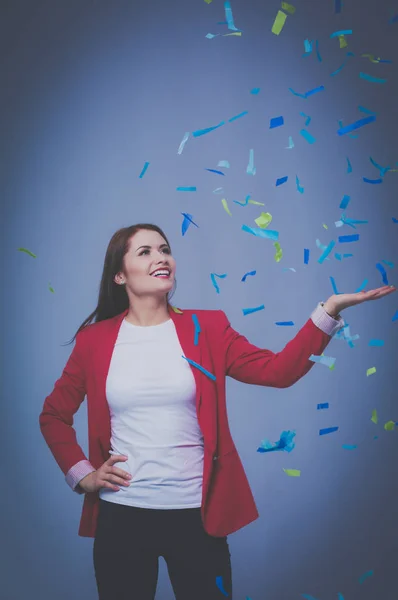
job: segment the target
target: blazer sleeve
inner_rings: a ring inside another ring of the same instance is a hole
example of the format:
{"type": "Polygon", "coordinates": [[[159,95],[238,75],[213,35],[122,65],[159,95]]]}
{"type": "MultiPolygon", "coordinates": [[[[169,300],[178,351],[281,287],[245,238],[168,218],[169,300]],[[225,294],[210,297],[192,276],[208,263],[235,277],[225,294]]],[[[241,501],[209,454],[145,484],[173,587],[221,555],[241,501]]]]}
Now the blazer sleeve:
{"type": "MultiPolygon", "coordinates": [[[[308,373],[315,363],[308,358],[312,355],[321,355],[333,337],[329,334],[315,324],[312,318],[308,320],[295,336],[281,351],[277,352],[260,348],[250,343],[245,337],[234,330],[224,312],[220,310],[218,325],[224,353],[226,375],[244,383],[279,388],[286,388],[291,386],[308,373]]],[[[337,324],[337,329],[344,325],[344,321],[337,324]]],[[[313,314],[319,315],[319,306],[313,314]]],[[[330,318],[336,324],[335,319],[330,318]]],[[[332,330],[336,331],[336,325],[332,330]]]]}
{"type": "Polygon", "coordinates": [[[42,411],[39,416],[39,423],[41,432],[58,465],[65,475],[76,463],[89,464],[86,456],[77,441],[76,433],[73,427],[73,416],[78,410],[86,395],[86,383],[85,360],[88,349],[84,329],[77,334],[74,347],[60,378],[56,382],[52,392],[45,399],[42,411]]]}

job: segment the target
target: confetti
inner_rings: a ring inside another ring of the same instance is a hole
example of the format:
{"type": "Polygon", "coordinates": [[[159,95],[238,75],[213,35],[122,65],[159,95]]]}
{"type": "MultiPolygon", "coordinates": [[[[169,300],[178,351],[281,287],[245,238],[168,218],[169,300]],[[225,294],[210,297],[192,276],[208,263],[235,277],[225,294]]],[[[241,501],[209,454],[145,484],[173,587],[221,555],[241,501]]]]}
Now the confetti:
{"type": "Polygon", "coordinates": [[[257,307],[251,308],[242,309],[243,315],[245,316],[249,314],[251,314],[258,311],[266,309],[265,308],[265,306],[263,305],[257,307]]]}
{"type": "Polygon", "coordinates": [[[303,192],[304,194],[304,188],[301,186],[300,185],[299,179],[297,175],[296,176],[296,183],[297,191],[302,194],[303,192]]]}
{"type": "Polygon", "coordinates": [[[328,409],[329,407],[329,403],[321,403],[317,405],[317,410],[319,410],[328,409]]]}
{"type": "Polygon", "coordinates": [[[351,163],[348,157],[346,157],[347,163],[347,174],[348,174],[352,172],[352,168],[351,163]]]}
{"type": "Polygon", "coordinates": [[[284,124],[284,120],[283,116],[278,116],[280,117],[271,118],[270,120],[270,124],[269,128],[271,129],[282,126],[284,124]]]}
{"type": "Polygon", "coordinates": [[[258,237],[267,238],[272,240],[277,241],[279,236],[279,232],[278,231],[259,229],[261,228],[251,228],[245,225],[242,225],[241,229],[258,237]]]}
{"type": "Polygon", "coordinates": [[[335,14],[337,14],[341,13],[341,9],[342,5],[341,0],[335,0],[335,14]]]}
{"type": "Polygon", "coordinates": [[[34,258],[37,258],[37,256],[33,253],[27,249],[25,248],[18,248],[17,250],[28,254],[30,256],[34,258]]]}
{"type": "Polygon", "coordinates": [[[384,428],[386,431],[394,431],[396,424],[394,421],[388,421],[389,422],[385,423],[384,428]]]}
{"type": "Polygon", "coordinates": [[[190,363],[190,364],[198,369],[211,379],[215,381],[217,379],[216,378],[212,373],[208,371],[200,365],[194,361],[184,356],[181,357],[186,360],[190,363]]]}
{"type": "Polygon", "coordinates": [[[290,4],[283,1],[282,1],[281,5],[282,9],[292,15],[295,13],[296,9],[293,5],[290,4]]]}
{"type": "Polygon", "coordinates": [[[229,122],[232,122],[246,115],[247,113],[248,115],[248,111],[243,111],[243,112],[229,119],[229,122]]]}
{"type": "Polygon", "coordinates": [[[328,367],[333,367],[336,361],[336,359],[335,358],[322,355],[323,356],[314,355],[312,354],[309,358],[309,360],[313,361],[315,363],[321,364],[328,367]]]}
{"type": "Polygon", "coordinates": [[[301,132],[300,133],[309,144],[313,144],[316,140],[315,139],[307,130],[303,129],[299,131],[301,132]]]}
{"type": "Polygon", "coordinates": [[[375,373],[376,373],[376,368],[374,367],[367,369],[366,374],[366,376],[369,376],[375,373]]]}
{"type": "Polygon", "coordinates": [[[220,293],[220,289],[215,279],[215,277],[222,278],[224,278],[228,275],[226,274],[221,274],[211,273],[210,278],[211,276],[212,283],[217,293],[220,293]]]}
{"type": "Polygon", "coordinates": [[[216,579],[216,584],[217,586],[220,590],[225,596],[228,596],[228,594],[224,589],[223,585],[222,576],[217,576],[216,579]]]}
{"type": "Polygon", "coordinates": [[[275,325],[280,326],[294,326],[294,322],[292,321],[282,321],[280,322],[275,322],[275,325]]]}
{"type": "Polygon", "coordinates": [[[344,444],[343,443],[342,448],[349,450],[352,450],[357,448],[357,446],[355,445],[344,444]]]}
{"type": "Polygon", "coordinates": [[[377,262],[376,267],[378,269],[382,276],[382,280],[384,285],[389,285],[387,275],[385,270],[382,264],[377,262]]]}
{"type": "Polygon", "coordinates": [[[321,256],[318,260],[318,264],[322,264],[327,257],[328,256],[335,245],[335,242],[332,240],[328,246],[326,248],[321,256]]]}
{"type": "Polygon", "coordinates": [[[255,150],[251,149],[249,155],[249,162],[246,171],[247,174],[254,175],[256,174],[256,169],[254,166],[254,151],[255,150]]]}
{"type": "Polygon", "coordinates": [[[346,57],[347,55],[347,57],[340,67],[336,70],[330,74],[330,76],[334,76],[338,74],[341,71],[348,61],[348,58],[353,56],[355,55],[351,52],[347,52],[346,57]]]}
{"type": "Polygon", "coordinates": [[[217,166],[226,168],[230,168],[230,166],[229,162],[225,160],[221,160],[221,162],[220,160],[217,166]]]}
{"type": "Polygon", "coordinates": [[[250,276],[254,276],[256,273],[255,269],[254,271],[248,272],[242,277],[241,281],[244,282],[245,282],[247,277],[250,276]]]}
{"type": "Polygon", "coordinates": [[[379,184],[383,183],[383,180],[381,178],[372,180],[373,179],[370,179],[363,177],[363,181],[366,183],[373,184],[379,184]]]}
{"type": "Polygon", "coordinates": [[[192,134],[194,137],[198,137],[206,134],[220,127],[226,123],[223,121],[218,124],[218,125],[204,129],[198,130],[193,132],[192,134]]]}
{"type": "Polygon", "coordinates": [[[289,136],[289,146],[285,148],[288,149],[292,149],[294,147],[294,143],[292,138],[293,137],[289,136]]]}
{"type": "Polygon", "coordinates": [[[192,221],[192,215],[191,215],[187,213],[181,213],[184,217],[184,219],[182,223],[182,235],[184,236],[190,225],[191,224],[196,225],[194,226],[198,227],[198,225],[192,221]]]}
{"type": "Polygon", "coordinates": [[[307,56],[311,53],[313,48],[313,44],[310,40],[306,39],[305,41],[304,39],[304,46],[305,54],[302,56],[307,56]]]}
{"type": "Polygon", "coordinates": [[[204,169],[210,172],[224,176],[225,176],[225,173],[222,172],[218,170],[208,168],[204,169]]]}
{"type": "Polygon", "coordinates": [[[277,187],[283,184],[288,181],[288,176],[283,176],[285,177],[278,178],[276,181],[276,187],[277,187]]]}
{"type": "Polygon", "coordinates": [[[235,27],[232,11],[232,9],[229,0],[224,3],[226,22],[227,20],[228,29],[236,31],[240,31],[235,27]]]}
{"type": "Polygon", "coordinates": [[[350,196],[346,195],[345,194],[340,204],[339,208],[343,209],[347,208],[348,205],[350,201],[350,196]]]}
{"type": "Polygon", "coordinates": [[[360,72],[360,78],[364,79],[370,82],[383,84],[381,83],[386,83],[387,79],[378,78],[374,77],[362,72],[360,72]]]}
{"type": "Polygon", "coordinates": [[[355,242],[359,240],[359,234],[355,234],[353,235],[341,236],[340,235],[338,239],[339,243],[348,243],[355,242]]]}
{"type": "Polygon", "coordinates": [[[272,215],[269,213],[262,212],[259,217],[255,219],[255,223],[261,228],[265,228],[271,223],[272,219],[272,215]]]}
{"type": "Polygon", "coordinates": [[[224,208],[228,215],[232,217],[232,215],[228,206],[226,199],[222,199],[221,201],[224,208]]]}
{"type": "Polygon", "coordinates": [[[282,30],[286,20],[287,16],[284,12],[278,10],[278,12],[275,18],[274,23],[271,30],[275,35],[279,35],[282,30]]]}
{"type": "Polygon", "coordinates": [[[300,112],[300,116],[306,117],[305,127],[306,125],[306,127],[310,124],[311,118],[311,117],[302,112],[300,112]]]}
{"type": "Polygon", "coordinates": [[[325,89],[323,85],[308,91],[303,94],[298,93],[293,90],[292,88],[288,88],[290,92],[297,96],[307,99],[308,97],[317,93],[324,90],[325,89]]]}
{"type": "Polygon", "coordinates": [[[288,476],[293,477],[299,477],[301,474],[301,470],[291,469],[283,469],[283,470],[288,476]]]}
{"type": "Polygon", "coordinates": [[[260,91],[260,88],[254,88],[249,92],[254,95],[258,95],[260,91]]]}
{"type": "Polygon", "coordinates": [[[308,264],[309,260],[310,250],[308,249],[304,249],[304,264],[308,264]]]}
{"type": "Polygon", "coordinates": [[[296,435],[296,432],[287,430],[281,433],[280,438],[277,442],[273,443],[266,439],[262,440],[260,447],[257,450],[257,452],[263,453],[282,450],[290,453],[294,449],[295,445],[293,439],[296,435]]]}
{"type": "Polygon", "coordinates": [[[362,575],[359,579],[359,583],[361,584],[369,577],[373,575],[373,570],[370,570],[362,575]]]}
{"type": "Polygon", "coordinates": [[[189,192],[196,192],[197,190],[198,189],[194,186],[190,187],[180,186],[176,188],[176,191],[189,192]]]}
{"type": "Polygon", "coordinates": [[[192,319],[194,323],[195,327],[195,334],[194,341],[194,345],[198,345],[198,340],[199,334],[201,331],[200,325],[196,314],[192,314],[192,319]]]}
{"type": "Polygon", "coordinates": [[[340,428],[337,427],[329,427],[331,428],[320,429],[319,431],[319,435],[326,435],[335,432],[340,428]]]}
{"type": "Polygon", "coordinates": [[[378,418],[377,411],[375,408],[372,412],[372,414],[371,421],[375,424],[379,423],[378,422],[378,418]]]}
{"type": "Polygon", "coordinates": [[[346,35],[348,35],[352,34],[352,30],[342,30],[334,32],[330,36],[330,38],[339,37],[346,35]]]}
{"type": "Polygon", "coordinates": [[[343,135],[359,128],[376,120],[376,116],[372,114],[371,116],[361,119],[345,127],[341,127],[337,132],[338,135],[343,135]]]}
{"type": "Polygon", "coordinates": [[[143,178],[143,177],[145,174],[147,170],[150,163],[149,162],[145,162],[144,166],[139,176],[139,178],[143,178]]]}
{"type": "Polygon", "coordinates": [[[189,138],[190,132],[186,132],[181,142],[177,153],[178,153],[180,156],[182,152],[186,143],[189,138]]]}
{"type": "Polygon", "coordinates": [[[319,43],[317,39],[316,42],[316,52],[317,58],[319,62],[322,62],[322,58],[319,52],[319,43]]]}
{"type": "Polygon", "coordinates": [[[276,252],[274,256],[274,258],[276,262],[280,262],[283,256],[283,252],[279,243],[278,242],[274,242],[274,246],[276,250],[276,252]]]}

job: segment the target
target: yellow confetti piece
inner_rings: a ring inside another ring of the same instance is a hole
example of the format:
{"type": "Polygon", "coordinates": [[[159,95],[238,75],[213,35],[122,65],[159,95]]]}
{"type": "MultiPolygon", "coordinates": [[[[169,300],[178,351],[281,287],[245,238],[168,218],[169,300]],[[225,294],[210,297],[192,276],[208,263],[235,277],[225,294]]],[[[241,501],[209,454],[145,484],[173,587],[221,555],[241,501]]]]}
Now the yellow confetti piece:
{"type": "Polygon", "coordinates": [[[49,285],[49,291],[53,293],[55,293],[54,289],[52,288],[50,284],[49,285]]]}
{"type": "Polygon", "coordinates": [[[281,5],[282,9],[292,15],[295,13],[296,9],[294,6],[288,3],[284,2],[282,2],[281,5]]]}
{"type": "Polygon", "coordinates": [[[258,218],[254,220],[257,225],[261,228],[265,228],[271,223],[272,219],[272,215],[269,213],[262,212],[258,218]]]}
{"type": "Polygon", "coordinates": [[[183,314],[183,311],[182,311],[176,307],[171,305],[172,310],[176,313],[179,314],[183,314]]]}
{"type": "Polygon", "coordinates": [[[295,477],[299,477],[301,474],[301,470],[291,469],[283,469],[283,470],[288,476],[295,477]]]}
{"type": "Polygon", "coordinates": [[[222,199],[221,201],[226,212],[232,217],[232,215],[228,206],[227,203],[226,199],[222,199]]]}
{"type": "Polygon", "coordinates": [[[393,421],[389,421],[384,425],[384,429],[387,431],[393,431],[395,428],[395,422],[393,421]]]}
{"type": "Polygon", "coordinates": [[[274,242],[273,244],[276,249],[276,253],[274,257],[276,262],[280,262],[283,256],[283,253],[279,243],[278,242],[274,242]]]}
{"type": "Polygon", "coordinates": [[[18,251],[24,252],[33,257],[34,258],[38,257],[33,253],[27,249],[25,248],[18,248],[18,251]]]}
{"type": "Polygon", "coordinates": [[[338,36],[339,41],[340,45],[340,49],[342,49],[348,46],[348,44],[346,40],[344,35],[340,35],[342,36],[338,36]]]}
{"type": "Polygon", "coordinates": [[[279,35],[285,23],[287,16],[284,12],[278,10],[274,23],[271,30],[275,35],[279,35]]]}
{"type": "Polygon", "coordinates": [[[376,372],[376,368],[374,367],[367,369],[366,373],[366,377],[367,376],[374,374],[376,372]]]}
{"type": "Polygon", "coordinates": [[[374,55],[368,54],[362,54],[361,57],[365,57],[370,59],[369,60],[373,63],[379,63],[381,59],[379,58],[377,58],[375,59],[374,55]]]}
{"type": "Polygon", "coordinates": [[[378,423],[378,418],[377,411],[375,408],[372,412],[372,414],[371,421],[376,424],[378,423]]]}
{"type": "Polygon", "coordinates": [[[326,229],[327,231],[328,227],[326,224],[325,224],[323,224],[324,229],[326,229]]]}
{"type": "Polygon", "coordinates": [[[208,4],[210,4],[212,1],[213,0],[203,0],[208,4]]]}
{"type": "Polygon", "coordinates": [[[263,206],[266,204],[258,202],[257,202],[253,200],[248,200],[248,203],[251,204],[256,205],[263,206]]]}
{"type": "Polygon", "coordinates": [[[234,33],[223,34],[224,38],[226,36],[241,36],[242,34],[242,32],[232,32],[234,33]]]}

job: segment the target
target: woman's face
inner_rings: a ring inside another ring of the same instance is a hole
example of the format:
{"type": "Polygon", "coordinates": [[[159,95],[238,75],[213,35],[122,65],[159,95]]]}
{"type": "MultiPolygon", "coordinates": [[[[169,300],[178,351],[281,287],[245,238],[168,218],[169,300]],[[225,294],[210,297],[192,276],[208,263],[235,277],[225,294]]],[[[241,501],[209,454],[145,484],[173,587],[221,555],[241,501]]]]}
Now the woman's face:
{"type": "Polygon", "coordinates": [[[127,278],[126,285],[133,294],[137,296],[159,295],[164,296],[172,289],[176,270],[176,263],[171,254],[171,251],[166,241],[158,232],[150,230],[140,230],[130,239],[130,248],[124,257],[125,270],[127,278]],[[153,274],[160,270],[167,270],[169,275],[153,274]]]}

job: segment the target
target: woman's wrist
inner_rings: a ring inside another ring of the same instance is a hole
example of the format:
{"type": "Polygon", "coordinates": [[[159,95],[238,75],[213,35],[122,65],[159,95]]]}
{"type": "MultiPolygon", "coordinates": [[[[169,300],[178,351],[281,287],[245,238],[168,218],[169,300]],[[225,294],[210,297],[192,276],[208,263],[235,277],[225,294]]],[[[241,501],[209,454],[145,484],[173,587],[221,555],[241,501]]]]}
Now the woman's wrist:
{"type": "Polygon", "coordinates": [[[326,302],[325,303],[321,302],[321,305],[325,311],[331,318],[336,319],[340,316],[338,313],[338,312],[330,303],[326,302]]]}

